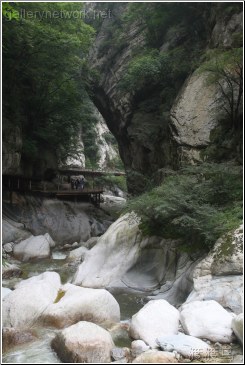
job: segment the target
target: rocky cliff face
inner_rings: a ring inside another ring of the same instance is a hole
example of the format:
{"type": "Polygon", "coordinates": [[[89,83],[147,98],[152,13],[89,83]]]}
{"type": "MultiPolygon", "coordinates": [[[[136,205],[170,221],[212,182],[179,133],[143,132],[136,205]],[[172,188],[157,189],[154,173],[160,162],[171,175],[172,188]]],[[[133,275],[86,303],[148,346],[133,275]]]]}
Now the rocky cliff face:
{"type": "MultiPolygon", "coordinates": [[[[162,112],[163,97],[158,89],[150,89],[147,94],[142,90],[136,96],[134,92],[123,92],[120,86],[120,81],[131,60],[145,45],[145,30],[139,29],[138,25],[134,24],[123,34],[124,44],[117,48],[113,44],[104,52],[102,47],[109,41],[107,28],[111,26],[110,22],[119,22],[120,14],[125,11],[125,4],[119,4],[113,8],[113,19],[105,19],[98,34],[93,48],[90,55],[91,64],[100,74],[99,82],[94,85],[94,102],[107,122],[108,126],[118,141],[120,154],[127,170],[129,190],[136,193],[135,182],[139,177],[138,173],[150,177],[158,170],[166,167],[177,168],[183,163],[194,163],[202,159],[206,148],[215,143],[211,137],[212,131],[218,127],[220,121],[224,119],[224,101],[220,96],[220,90],[214,85],[209,85],[207,81],[208,75],[197,70],[190,74],[185,81],[169,111],[167,122],[162,112]]],[[[228,50],[232,45],[235,35],[241,32],[242,23],[241,18],[243,14],[234,14],[230,17],[221,18],[217,16],[213,26],[210,30],[211,34],[203,49],[221,47],[228,50]]],[[[172,36],[168,35],[159,49],[163,53],[173,48],[174,44],[178,46],[186,39],[177,39],[176,32],[171,32],[172,36]]]]}
{"type": "Polygon", "coordinates": [[[22,139],[21,132],[20,128],[16,128],[10,124],[12,123],[5,118],[3,121],[3,135],[2,158],[2,174],[15,174],[19,172],[20,168],[21,153],[22,145],[22,139]]]}

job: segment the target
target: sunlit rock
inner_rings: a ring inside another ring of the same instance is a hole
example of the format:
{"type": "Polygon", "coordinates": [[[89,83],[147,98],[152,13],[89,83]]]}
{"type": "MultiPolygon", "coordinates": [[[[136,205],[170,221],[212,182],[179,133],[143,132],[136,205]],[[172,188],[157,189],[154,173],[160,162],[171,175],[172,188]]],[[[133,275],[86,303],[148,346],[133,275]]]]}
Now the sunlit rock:
{"type": "Polygon", "coordinates": [[[111,350],[114,348],[114,344],[110,335],[107,331],[95,324],[83,321],[69,327],[58,333],[52,342],[52,347],[57,353],[59,357],[63,362],[76,363],[107,363],[111,362],[111,350]]]}
{"type": "Polygon", "coordinates": [[[164,300],[155,300],[148,303],[138,312],[132,318],[130,329],[130,334],[132,338],[142,340],[152,348],[156,348],[158,345],[156,339],[160,336],[169,335],[173,335],[178,333],[179,320],[179,311],[174,307],[164,300]]]}

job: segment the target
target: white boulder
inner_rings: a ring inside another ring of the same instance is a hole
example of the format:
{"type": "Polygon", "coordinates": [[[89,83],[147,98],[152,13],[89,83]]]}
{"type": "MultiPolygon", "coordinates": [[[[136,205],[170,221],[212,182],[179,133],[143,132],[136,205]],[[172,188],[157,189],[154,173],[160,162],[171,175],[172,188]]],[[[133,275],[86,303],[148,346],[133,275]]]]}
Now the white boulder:
{"type": "Polygon", "coordinates": [[[242,345],[243,343],[243,313],[239,314],[239,315],[232,319],[232,328],[236,336],[242,345]]]}
{"type": "Polygon", "coordinates": [[[63,330],[56,335],[52,342],[52,346],[62,361],[70,363],[107,363],[111,362],[111,350],[115,347],[109,332],[95,324],[82,321],[63,330]]]}
{"type": "Polygon", "coordinates": [[[225,308],[229,309],[236,314],[243,312],[243,278],[242,274],[243,270],[243,230],[241,225],[238,229],[226,234],[217,240],[214,247],[205,258],[198,263],[195,268],[193,274],[193,278],[194,286],[192,291],[188,297],[186,303],[194,301],[215,300],[225,308]]]}
{"type": "Polygon", "coordinates": [[[231,324],[233,316],[229,313],[218,303],[212,300],[210,301],[197,301],[184,304],[181,311],[180,316],[180,320],[185,332],[190,335],[195,337],[208,339],[214,342],[226,343],[230,343],[232,340],[232,333],[231,324]]]}
{"type": "Polygon", "coordinates": [[[138,356],[144,352],[148,351],[150,348],[150,347],[146,345],[144,341],[140,340],[136,340],[131,343],[131,350],[133,358],[138,356]]]}
{"type": "Polygon", "coordinates": [[[124,215],[112,224],[103,236],[100,237],[97,244],[87,253],[84,262],[79,266],[72,283],[86,287],[100,288],[101,287],[118,286],[118,282],[122,285],[121,280],[122,276],[130,269],[137,260],[140,251],[141,237],[140,231],[138,225],[139,219],[134,213],[124,215]]]}
{"type": "Polygon", "coordinates": [[[3,299],[2,310],[3,326],[6,327],[25,328],[30,327],[39,320],[39,318],[43,312],[50,304],[54,302],[61,284],[59,275],[54,272],[45,272],[45,273],[20,282],[16,285],[16,289],[10,293],[3,299]]]}
{"type": "Polygon", "coordinates": [[[36,259],[41,259],[50,257],[50,244],[46,237],[42,235],[38,235],[40,236],[32,236],[27,239],[23,241],[22,241],[14,246],[13,253],[15,258],[22,261],[26,261],[36,259]]]}
{"type": "Polygon", "coordinates": [[[82,288],[71,284],[67,284],[61,287],[61,291],[60,300],[48,306],[42,315],[42,320],[45,324],[59,328],[63,328],[69,326],[82,320],[97,323],[101,323],[106,321],[115,322],[120,322],[120,310],[119,305],[113,296],[105,289],[96,289],[82,288]]]}
{"type": "Polygon", "coordinates": [[[203,357],[209,357],[212,351],[212,349],[208,344],[201,340],[197,338],[180,333],[178,335],[166,336],[161,337],[157,339],[157,342],[163,351],[176,351],[184,357],[193,359],[203,357]]]}
{"type": "Polygon", "coordinates": [[[156,339],[161,336],[168,335],[173,335],[178,333],[179,319],[179,311],[174,307],[164,300],[154,300],[149,302],[137,313],[133,316],[130,328],[130,334],[132,338],[136,339],[140,339],[153,348],[157,347],[156,339]]]}

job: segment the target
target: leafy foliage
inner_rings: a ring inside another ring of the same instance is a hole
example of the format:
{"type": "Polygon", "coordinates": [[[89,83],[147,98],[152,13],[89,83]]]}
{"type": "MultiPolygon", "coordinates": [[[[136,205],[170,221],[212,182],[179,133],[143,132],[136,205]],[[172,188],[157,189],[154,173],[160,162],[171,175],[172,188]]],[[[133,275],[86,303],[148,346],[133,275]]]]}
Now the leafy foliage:
{"type": "Polygon", "coordinates": [[[38,3],[11,3],[15,11],[22,15],[17,19],[10,20],[3,17],[3,114],[9,119],[22,127],[24,139],[23,158],[29,160],[35,156],[40,155],[43,148],[49,148],[58,159],[64,160],[69,156],[73,156],[77,153],[76,148],[84,107],[88,102],[88,97],[85,90],[89,78],[86,57],[93,37],[94,31],[89,25],[85,24],[82,18],[76,16],[72,17],[72,12],[81,12],[83,4],[79,3],[38,3]],[[29,13],[33,16],[23,16],[29,13]],[[59,14],[69,14],[66,17],[59,14]]]}
{"type": "Polygon", "coordinates": [[[134,211],[139,214],[142,220],[141,228],[145,234],[155,235],[158,234],[166,238],[181,238],[183,241],[182,249],[189,250],[208,249],[214,244],[218,237],[239,225],[242,219],[242,175],[240,167],[230,164],[205,164],[186,168],[170,176],[166,177],[164,182],[158,187],[151,190],[151,191],[129,201],[127,208],[128,211],[134,211]]]}
{"type": "Polygon", "coordinates": [[[241,108],[243,91],[243,48],[235,48],[226,51],[222,50],[212,50],[206,53],[207,61],[201,66],[200,71],[209,71],[209,82],[217,85],[221,95],[220,97],[223,102],[223,108],[231,124],[231,127],[237,129],[242,122],[241,117],[239,120],[239,109],[241,108]]]}
{"type": "Polygon", "coordinates": [[[120,176],[116,176],[109,174],[108,175],[104,175],[96,178],[95,181],[95,185],[99,186],[103,186],[103,187],[113,191],[115,188],[116,187],[117,187],[123,191],[126,192],[127,190],[126,178],[124,175],[120,176]]]}

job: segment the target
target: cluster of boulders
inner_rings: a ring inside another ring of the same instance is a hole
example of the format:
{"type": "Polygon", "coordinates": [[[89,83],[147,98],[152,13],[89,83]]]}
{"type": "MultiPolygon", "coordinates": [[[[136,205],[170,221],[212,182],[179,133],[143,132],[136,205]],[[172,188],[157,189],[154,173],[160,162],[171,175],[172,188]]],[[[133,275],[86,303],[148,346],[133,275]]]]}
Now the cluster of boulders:
{"type": "MultiPolygon", "coordinates": [[[[227,360],[227,355],[231,361],[233,343],[243,344],[243,316],[241,282],[242,278],[242,232],[241,227],[218,241],[211,252],[196,264],[193,274],[194,287],[187,299],[180,307],[164,299],[151,300],[140,310],[136,313],[128,323],[120,322],[120,308],[118,302],[104,287],[113,280],[118,284],[125,275],[125,271],[130,270],[140,255],[142,249],[150,239],[145,239],[140,235],[138,217],[131,214],[120,218],[113,224],[104,236],[90,238],[86,243],[75,243],[66,247],[67,265],[84,263],[79,267],[72,283],[61,284],[60,276],[55,272],[47,272],[19,282],[12,288],[2,288],[3,348],[6,352],[15,345],[37,340],[37,336],[33,329],[40,327],[53,328],[55,333],[51,346],[63,362],[101,363],[105,362],[126,363],[175,363],[184,361],[211,360],[219,358],[227,360]],[[118,338],[128,338],[124,344],[117,348],[118,338]]],[[[6,250],[15,258],[24,262],[37,259],[50,258],[55,244],[49,234],[39,236],[32,236],[14,244],[7,244],[6,250]]],[[[17,277],[22,275],[21,266],[5,263],[3,267],[3,278],[17,277]]]]}
{"type": "Polygon", "coordinates": [[[143,363],[176,363],[186,359],[212,358],[218,355],[213,344],[225,344],[229,345],[237,339],[242,343],[243,316],[228,312],[218,303],[212,300],[208,301],[195,301],[183,304],[179,310],[164,300],[152,300],[133,316],[127,328],[120,320],[120,310],[119,305],[113,296],[105,289],[97,289],[85,288],[70,284],[62,285],[58,274],[54,272],[47,272],[22,281],[16,285],[14,290],[4,293],[3,304],[3,341],[4,349],[8,349],[15,344],[19,344],[37,339],[31,331],[36,326],[44,326],[53,327],[56,332],[51,345],[63,362],[84,363],[122,362],[143,363]],[[116,338],[115,331],[122,330],[123,326],[132,342],[130,347],[116,347],[114,342],[116,338]]]}

